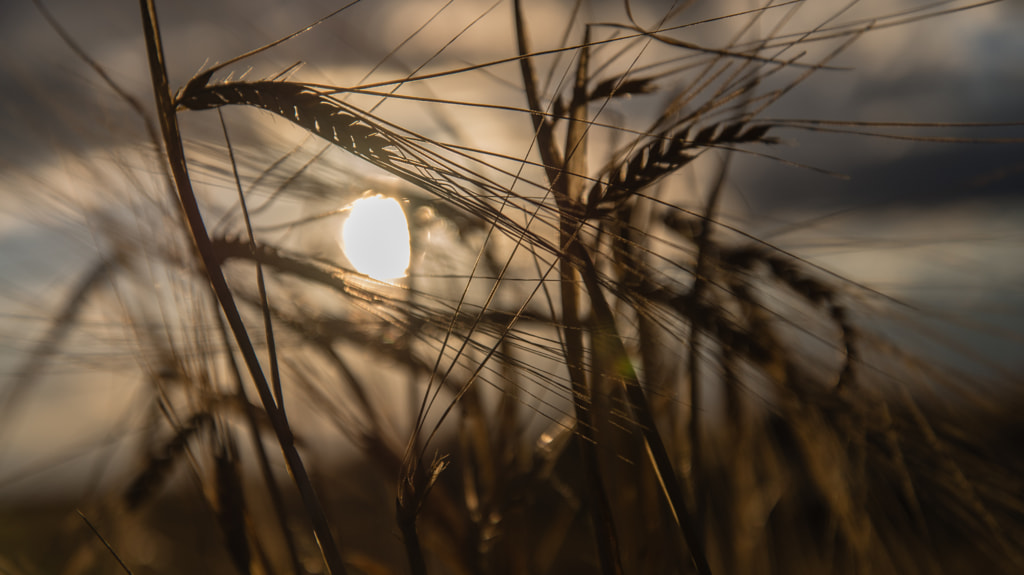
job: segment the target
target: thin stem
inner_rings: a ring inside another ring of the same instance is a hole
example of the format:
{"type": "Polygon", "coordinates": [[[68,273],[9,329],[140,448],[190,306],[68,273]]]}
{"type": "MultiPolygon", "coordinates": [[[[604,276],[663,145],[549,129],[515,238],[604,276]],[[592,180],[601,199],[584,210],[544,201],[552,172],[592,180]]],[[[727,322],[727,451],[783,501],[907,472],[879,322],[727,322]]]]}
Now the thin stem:
{"type": "MultiPolygon", "coordinates": [[[[554,139],[553,126],[542,114],[535,73],[529,57],[521,1],[516,0],[514,7],[520,68],[535,130],[538,146],[552,191],[558,205],[560,225],[560,289],[566,361],[573,392],[577,435],[583,461],[586,493],[592,508],[591,518],[603,574],[610,575],[622,573],[619,555],[619,547],[610,506],[598,464],[598,455],[593,431],[591,390],[587,386],[584,361],[582,325],[578,316],[579,297],[576,270],[567,252],[577,233],[578,209],[573,209],[574,199],[569,196],[569,174],[576,173],[563,160],[554,139]]],[[[574,98],[573,120],[568,134],[570,146],[576,147],[584,132],[585,98],[574,98]]],[[[585,50],[581,52],[576,84],[578,92],[581,82],[585,88],[587,58],[585,50]]],[[[574,165],[582,162],[585,154],[575,154],[574,165]]]]}
{"type": "Polygon", "coordinates": [[[645,439],[648,454],[675,519],[681,530],[688,546],[695,566],[699,575],[710,575],[711,571],[702,543],[685,500],[684,490],[676,475],[666,448],[657,427],[648,401],[636,373],[628,359],[628,355],[616,328],[613,313],[602,290],[596,268],[583,245],[575,240],[569,247],[569,256],[576,260],[581,267],[580,273],[591,301],[592,309],[604,339],[612,346],[613,357],[622,359],[623,368],[616,373],[625,387],[628,402],[645,439]]]}
{"type": "MultiPolygon", "coordinates": [[[[291,562],[294,573],[299,574],[303,572],[295,540],[288,523],[284,499],[277,481],[274,476],[267,453],[262,440],[254,412],[250,405],[237,364],[233,355],[228,353],[228,361],[237,396],[243,406],[244,419],[252,441],[260,471],[264,478],[271,500],[271,504],[278,521],[291,562]]],[[[225,346],[229,346],[229,336],[221,320],[216,323],[225,346]]]]}
{"type": "Polygon", "coordinates": [[[116,552],[108,541],[102,535],[89,519],[85,515],[81,510],[76,509],[76,513],[79,515],[89,528],[103,544],[106,548],[116,560],[124,571],[129,575],[132,575],[132,571],[116,552]]]}
{"type": "MultiPolygon", "coordinates": [[[[690,412],[689,431],[692,493],[694,505],[694,521],[697,535],[703,545],[703,533],[706,526],[706,498],[704,493],[701,418],[703,402],[699,370],[699,352],[701,344],[701,331],[697,323],[692,322],[688,350],[688,367],[690,387],[690,412]]],[[[697,250],[697,256],[694,268],[694,281],[690,293],[690,301],[699,306],[709,283],[710,254],[712,246],[711,235],[719,202],[732,155],[727,154],[719,171],[717,179],[709,195],[704,215],[695,242],[697,250]]]]}
{"type": "Polygon", "coordinates": [[[325,513],[295,445],[293,433],[277,406],[229,287],[211,243],[189,176],[173,98],[170,90],[155,8],[153,0],[140,0],[140,4],[152,82],[165,149],[183,212],[199,257],[248,368],[283,452],[287,466],[299,491],[311,523],[326,566],[333,575],[344,575],[346,571],[338,548],[332,536],[325,513]]]}

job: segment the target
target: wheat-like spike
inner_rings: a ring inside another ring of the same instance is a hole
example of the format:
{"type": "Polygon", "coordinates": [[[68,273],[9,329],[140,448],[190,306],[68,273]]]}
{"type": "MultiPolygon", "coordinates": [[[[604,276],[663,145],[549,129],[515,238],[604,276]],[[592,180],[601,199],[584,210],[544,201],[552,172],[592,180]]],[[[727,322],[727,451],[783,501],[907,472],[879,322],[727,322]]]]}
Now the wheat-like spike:
{"type": "MultiPolygon", "coordinates": [[[[523,197],[477,173],[458,165],[440,153],[421,144],[425,142],[450,152],[446,146],[394,128],[368,114],[333,97],[340,90],[292,82],[279,81],[239,82],[207,85],[209,78],[204,73],[191,80],[177,97],[175,103],[180,109],[195,110],[212,109],[227,105],[248,105],[260,108],[283,117],[372,164],[493,225],[498,230],[517,241],[524,239],[534,246],[557,257],[562,253],[552,242],[533,230],[518,224],[502,213],[498,204],[504,205],[511,196],[545,210],[543,203],[523,197]]],[[[517,174],[504,173],[521,179],[517,174]]]]}
{"type": "Polygon", "coordinates": [[[82,313],[85,302],[96,289],[109,279],[112,274],[116,272],[119,260],[123,261],[126,254],[115,254],[115,256],[102,259],[96,262],[78,282],[59,313],[55,315],[51,325],[44,336],[38,341],[25,361],[15,372],[10,381],[10,385],[5,385],[0,392],[0,419],[8,419],[24,393],[33,387],[50,359],[57,351],[82,313]]]}
{"type": "Polygon", "coordinates": [[[758,263],[765,264],[773,276],[810,304],[824,310],[839,330],[844,359],[837,381],[837,389],[841,390],[852,382],[855,375],[854,364],[859,360],[859,349],[857,343],[857,330],[850,321],[848,309],[840,302],[839,293],[832,287],[806,274],[796,266],[794,262],[756,246],[745,246],[734,249],[723,249],[721,257],[723,263],[735,269],[748,270],[758,263]]]}
{"type": "Polygon", "coordinates": [[[607,169],[607,176],[594,183],[587,197],[587,213],[592,216],[601,215],[614,211],[624,202],[638,192],[663,177],[687,165],[702,151],[709,148],[751,143],[774,144],[778,140],[765,136],[772,126],[768,124],[749,124],[742,120],[731,123],[715,123],[700,129],[691,137],[696,126],[692,124],[681,129],[672,134],[661,134],[645,145],[636,150],[631,156],[607,169]]]}
{"type": "Polygon", "coordinates": [[[590,91],[587,98],[592,101],[615,97],[620,97],[635,94],[644,94],[652,92],[655,90],[653,78],[644,78],[626,79],[620,76],[603,81],[590,91]]]}
{"type": "Polygon", "coordinates": [[[143,470],[138,474],[125,491],[124,498],[126,505],[131,509],[137,508],[149,498],[169,476],[172,468],[179,456],[183,453],[191,438],[199,434],[213,423],[213,419],[209,412],[201,412],[193,415],[188,419],[168,442],[160,449],[159,453],[153,454],[147,462],[143,470]]]}
{"type": "Polygon", "coordinates": [[[806,384],[806,378],[799,366],[786,355],[769,322],[765,306],[754,293],[749,283],[734,275],[729,284],[730,291],[742,307],[752,334],[772,353],[772,358],[760,367],[771,381],[775,396],[775,413],[771,419],[773,432],[794,448],[786,454],[787,463],[811,484],[836,523],[837,532],[853,554],[850,559],[856,563],[865,559],[875,533],[864,508],[863,460],[858,456],[856,444],[863,441],[864,427],[859,405],[849,400],[845,394],[836,394],[806,384]]]}
{"type": "MultiPolygon", "coordinates": [[[[715,306],[705,302],[696,301],[688,294],[679,294],[667,289],[645,287],[637,291],[645,300],[667,307],[730,350],[755,365],[764,366],[771,364],[776,356],[769,342],[765,342],[758,338],[756,333],[735,322],[721,306],[715,306]]],[[[743,295],[736,298],[742,301],[743,295]]]]}
{"type": "Polygon", "coordinates": [[[330,102],[317,90],[303,84],[279,81],[221,83],[197,88],[190,84],[178,99],[178,105],[191,110],[211,109],[226,105],[253,105],[282,116],[351,152],[385,162],[391,162],[393,151],[387,149],[391,144],[389,138],[381,134],[381,129],[365,118],[359,118],[340,109],[336,102],[330,102]]]}
{"type": "MultiPolygon", "coordinates": [[[[357,274],[325,264],[300,258],[267,244],[261,244],[253,251],[245,240],[226,238],[214,238],[213,246],[221,261],[240,259],[257,262],[269,269],[326,287],[355,300],[382,306],[400,304],[370,289],[362,282],[352,281],[357,274]]],[[[328,346],[337,341],[355,343],[399,362],[404,362],[415,372],[429,374],[432,369],[429,364],[412,355],[401,345],[376,339],[364,328],[347,319],[326,315],[311,317],[290,315],[275,309],[275,321],[281,323],[315,344],[328,346]]],[[[484,332],[499,332],[514,316],[498,312],[489,312],[478,318],[471,318],[463,311],[453,324],[450,316],[410,308],[406,310],[406,315],[402,328],[423,337],[436,330],[442,332],[452,326],[464,326],[472,322],[481,322],[484,332]]],[[[463,385],[454,379],[445,379],[444,385],[457,392],[463,385]]],[[[547,321],[525,314],[518,317],[520,322],[547,321]]],[[[240,292],[239,299],[258,306],[258,301],[240,292]]],[[[514,363],[517,369],[529,369],[523,362],[519,361],[514,363]]]]}

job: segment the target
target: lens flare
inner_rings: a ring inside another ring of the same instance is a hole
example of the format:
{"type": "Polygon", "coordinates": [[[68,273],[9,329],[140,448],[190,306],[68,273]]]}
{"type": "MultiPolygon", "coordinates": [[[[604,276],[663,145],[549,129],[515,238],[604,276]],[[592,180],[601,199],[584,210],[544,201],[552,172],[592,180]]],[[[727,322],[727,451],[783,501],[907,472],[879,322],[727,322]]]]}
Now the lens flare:
{"type": "Polygon", "coordinates": [[[399,202],[393,198],[378,195],[357,200],[351,205],[348,217],[342,224],[340,242],[343,252],[356,270],[378,280],[387,281],[405,277],[409,266],[411,254],[409,229],[405,214],[399,202]]]}

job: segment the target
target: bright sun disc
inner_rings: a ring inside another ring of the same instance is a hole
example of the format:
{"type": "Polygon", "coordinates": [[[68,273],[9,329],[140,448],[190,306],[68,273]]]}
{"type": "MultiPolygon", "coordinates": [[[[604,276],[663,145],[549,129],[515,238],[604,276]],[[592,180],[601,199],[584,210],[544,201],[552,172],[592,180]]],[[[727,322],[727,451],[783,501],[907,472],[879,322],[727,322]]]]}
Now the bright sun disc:
{"type": "Polygon", "coordinates": [[[406,217],[399,202],[394,199],[378,195],[357,200],[351,206],[348,218],[343,222],[341,230],[341,246],[346,256],[357,271],[378,280],[385,281],[405,277],[410,261],[410,236],[406,217]]]}

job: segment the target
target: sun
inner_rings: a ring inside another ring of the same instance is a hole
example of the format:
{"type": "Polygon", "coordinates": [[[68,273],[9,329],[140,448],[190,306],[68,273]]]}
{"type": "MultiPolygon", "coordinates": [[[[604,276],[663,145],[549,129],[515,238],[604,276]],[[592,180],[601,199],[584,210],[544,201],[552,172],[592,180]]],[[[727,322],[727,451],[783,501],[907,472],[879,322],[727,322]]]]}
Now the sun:
{"type": "Polygon", "coordinates": [[[393,198],[377,195],[357,200],[351,204],[348,216],[341,225],[340,244],[343,252],[356,270],[379,281],[390,281],[406,276],[411,258],[410,237],[407,219],[399,202],[393,198]]]}

